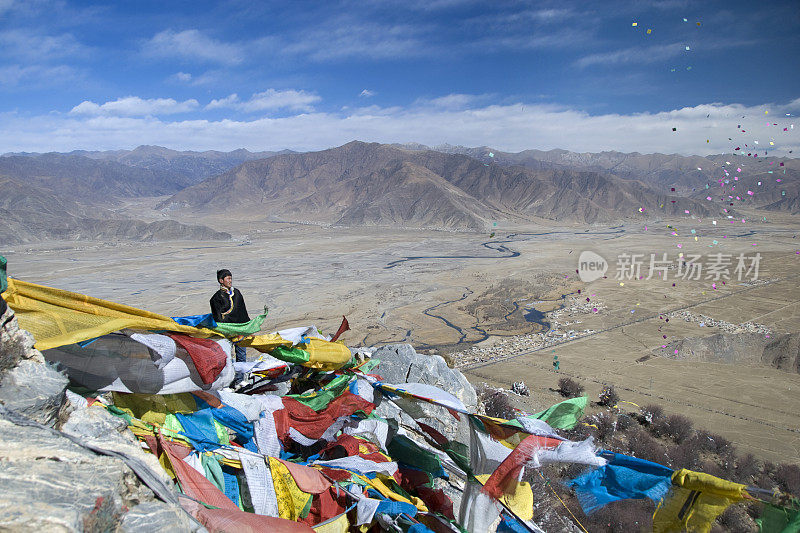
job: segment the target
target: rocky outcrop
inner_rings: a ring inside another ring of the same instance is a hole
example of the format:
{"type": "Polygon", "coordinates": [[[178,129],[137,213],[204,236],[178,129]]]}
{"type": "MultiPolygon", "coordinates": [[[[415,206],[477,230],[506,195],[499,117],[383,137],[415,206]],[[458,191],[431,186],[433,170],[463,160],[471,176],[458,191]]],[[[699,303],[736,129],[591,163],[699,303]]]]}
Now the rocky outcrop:
{"type": "Polygon", "coordinates": [[[800,333],[793,333],[778,336],[764,348],[761,359],[764,364],[783,370],[791,372],[800,373],[800,333]]]}
{"type": "Polygon", "coordinates": [[[774,335],[742,332],[740,327],[733,333],[727,331],[704,337],[688,337],[674,341],[653,351],[654,355],[675,359],[692,360],[744,365],[765,365],[789,372],[800,373],[800,333],[774,335]]]}
{"type": "Polygon", "coordinates": [[[202,529],[178,506],[173,486],[154,456],[144,453],[122,419],[115,418],[100,406],[88,407],[78,400],[73,405],[66,397],[67,378],[45,363],[41,353],[33,347],[34,340],[30,334],[20,328],[10,307],[0,318],[0,466],[0,529],[34,531],[195,531],[202,529]],[[170,503],[158,499],[141,477],[145,477],[170,503]]]}
{"type": "Polygon", "coordinates": [[[46,364],[41,353],[33,347],[34,339],[27,331],[19,329],[12,310],[8,308],[0,319],[3,326],[0,330],[0,403],[42,424],[53,426],[64,400],[64,393],[68,380],[65,376],[46,364]]]}
{"type": "MultiPolygon", "coordinates": [[[[372,358],[381,360],[374,372],[381,376],[384,382],[393,384],[412,383],[422,383],[435,386],[457,397],[470,412],[476,412],[478,401],[476,391],[460,371],[449,368],[441,356],[419,354],[409,344],[391,344],[379,348],[372,354],[372,358]]],[[[422,402],[395,400],[404,410],[398,409],[393,403],[377,397],[376,414],[385,418],[398,420],[401,424],[410,427],[416,427],[416,422],[422,422],[434,428],[450,440],[461,442],[469,442],[468,426],[459,423],[445,408],[422,402]]]]}

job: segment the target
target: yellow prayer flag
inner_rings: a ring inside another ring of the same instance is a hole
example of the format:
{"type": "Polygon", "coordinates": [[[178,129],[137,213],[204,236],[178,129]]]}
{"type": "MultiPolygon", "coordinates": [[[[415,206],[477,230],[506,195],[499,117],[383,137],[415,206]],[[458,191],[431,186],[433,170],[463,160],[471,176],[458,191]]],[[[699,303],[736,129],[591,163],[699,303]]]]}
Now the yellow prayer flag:
{"type": "Polygon", "coordinates": [[[127,328],[150,331],[157,330],[165,330],[205,338],[219,334],[209,329],[180,325],[169,317],[89,296],[26,282],[14,279],[8,279],[8,288],[4,295],[4,299],[17,315],[20,326],[30,332],[36,340],[35,349],[44,350],[91,339],[127,328]]]}
{"type": "Polygon", "coordinates": [[[313,530],[318,533],[348,533],[350,525],[346,512],[335,518],[313,527],[313,530]]]}
{"type": "Polygon", "coordinates": [[[140,394],[112,392],[113,403],[116,407],[146,423],[164,426],[168,414],[180,413],[187,414],[195,412],[198,408],[193,396],[189,393],[166,394],[162,395],[154,394],[140,394]]]}
{"type": "MultiPolygon", "coordinates": [[[[531,520],[533,517],[533,496],[530,484],[526,482],[512,482],[504,489],[504,493],[500,500],[503,503],[517,515],[521,520],[531,520]]],[[[491,474],[482,474],[474,476],[481,484],[485,485],[491,474]]]]}
{"type": "Polygon", "coordinates": [[[290,520],[295,521],[299,519],[302,512],[313,496],[300,490],[291,474],[285,466],[278,460],[269,456],[269,466],[271,470],[275,492],[277,500],[279,517],[290,520]]]}
{"type": "Polygon", "coordinates": [[[744,485],[731,482],[706,474],[683,469],[674,472],[672,479],[673,486],[657,508],[653,517],[653,533],[678,533],[685,531],[708,533],[715,519],[731,504],[743,500],[744,485]]]}
{"type": "Polygon", "coordinates": [[[266,334],[249,336],[245,337],[238,342],[239,345],[245,347],[251,347],[263,353],[268,353],[270,352],[279,346],[285,346],[290,348],[292,346],[292,342],[284,339],[278,334],[273,333],[271,334],[266,334]]]}
{"type": "Polygon", "coordinates": [[[352,356],[350,349],[344,344],[337,342],[331,342],[321,339],[311,338],[305,348],[310,354],[309,362],[303,365],[312,368],[327,370],[334,370],[339,368],[350,360],[352,356]]]}
{"type": "Polygon", "coordinates": [[[354,476],[378,491],[382,495],[394,501],[409,503],[415,506],[421,512],[428,512],[428,509],[420,498],[413,496],[410,497],[411,499],[405,497],[393,491],[385,480],[394,479],[379,472],[376,477],[371,479],[361,475],[354,474],[354,476]]]}

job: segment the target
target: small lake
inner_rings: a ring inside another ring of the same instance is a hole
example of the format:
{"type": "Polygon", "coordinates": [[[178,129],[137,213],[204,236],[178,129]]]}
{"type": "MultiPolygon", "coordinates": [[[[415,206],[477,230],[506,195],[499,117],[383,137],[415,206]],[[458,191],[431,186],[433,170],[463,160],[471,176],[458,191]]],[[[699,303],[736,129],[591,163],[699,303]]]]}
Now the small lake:
{"type": "Polygon", "coordinates": [[[523,315],[526,321],[538,324],[542,326],[547,329],[551,328],[550,327],[550,323],[546,321],[546,316],[544,312],[537,310],[533,307],[525,308],[523,315]]]}

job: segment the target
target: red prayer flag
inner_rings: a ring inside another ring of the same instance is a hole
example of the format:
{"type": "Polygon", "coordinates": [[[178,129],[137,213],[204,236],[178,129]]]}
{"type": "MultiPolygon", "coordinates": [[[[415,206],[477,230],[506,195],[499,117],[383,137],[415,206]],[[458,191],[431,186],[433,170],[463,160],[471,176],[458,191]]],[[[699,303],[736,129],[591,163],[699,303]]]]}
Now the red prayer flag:
{"type": "Polygon", "coordinates": [[[339,336],[346,331],[350,330],[350,327],[348,322],[345,316],[343,314],[343,319],[339,328],[333,337],[332,336],[331,342],[336,342],[334,341],[338,340],[339,336]]]}
{"type": "Polygon", "coordinates": [[[538,449],[553,447],[551,441],[555,441],[556,445],[561,444],[559,440],[534,435],[530,435],[523,440],[494,471],[484,485],[483,490],[491,496],[495,498],[500,498],[504,493],[506,488],[510,482],[518,479],[521,470],[524,466],[538,449]]]}
{"type": "Polygon", "coordinates": [[[313,533],[313,529],[309,525],[280,518],[260,515],[245,512],[238,509],[209,509],[197,502],[183,496],[179,496],[179,500],[183,508],[211,532],[259,533],[265,531],[280,533],[313,533]]]}
{"type": "Polygon", "coordinates": [[[228,356],[218,343],[210,339],[196,338],[185,335],[172,333],[166,334],[171,338],[179,345],[187,351],[204,384],[211,384],[217,377],[224,368],[227,362],[228,356]]]}
{"type": "Polygon", "coordinates": [[[222,492],[200,473],[178,457],[177,451],[172,448],[177,446],[164,439],[159,434],[158,439],[158,443],[166,454],[182,488],[183,492],[187,495],[206,504],[223,509],[240,511],[236,505],[222,492]]]}

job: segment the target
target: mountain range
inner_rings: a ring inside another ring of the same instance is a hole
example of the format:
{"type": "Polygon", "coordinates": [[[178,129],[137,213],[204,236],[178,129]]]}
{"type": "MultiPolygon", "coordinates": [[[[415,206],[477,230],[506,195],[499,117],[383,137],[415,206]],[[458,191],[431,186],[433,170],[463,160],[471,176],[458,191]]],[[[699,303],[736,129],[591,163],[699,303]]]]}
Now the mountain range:
{"type": "Polygon", "coordinates": [[[82,157],[99,161],[118,163],[131,167],[147,170],[164,175],[184,178],[184,184],[196,183],[211,176],[222,173],[246,161],[261,159],[284,153],[294,153],[289,150],[274,152],[251,152],[245,149],[240,149],[228,152],[210,150],[201,152],[191,151],[178,151],[158,146],[143,145],[131,150],[97,151],[76,150],[65,154],[44,154],[24,153],[16,154],[10,153],[5,156],[20,156],[37,157],[51,155],[65,155],[82,157]]]}
{"type": "Polygon", "coordinates": [[[605,223],[631,218],[679,215],[688,211],[701,217],[720,211],[714,204],[658,191],[637,180],[625,179],[604,172],[575,170],[559,165],[533,169],[525,166],[488,163],[467,155],[428,150],[410,150],[395,146],[353,141],[343,146],[317,152],[278,155],[268,159],[246,162],[229,171],[182,190],[160,204],[163,209],[186,208],[200,210],[254,210],[292,220],[314,220],[337,224],[399,225],[419,227],[484,229],[489,221],[501,219],[522,222],[544,219],[577,223],[605,223]]]}
{"type": "Polygon", "coordinates": [[[47,240],[230,240],[231,234],[216,231],[205,226],[182,224],[173,220],[161,220],[153,222],[146,222],[121,216],[100,206],[89,206],[43,188],[17,181],[0,175],[0,221],[0,245],[12,245],[47,240]]]}
{"type": "Polygon", "coordinates": [[[181,216],[182,210],[226,216],[347,225],[397,226],[482,231],[498,220],[520,223],[548,223],[593,224],[691,215],[700,217],[734,215],[737,208],[753,208],[797,214],[800,210],[800,160],[716,155],[709,157],[611,152],[577,153],[559,150],[508,153],[485,147],[470,148],[445,145],[431,148],[418,144],[393,145],[357,142],[317,152],[177,151],[155,146],[141,146],[133,150],[6,154],[0,157],[0,214],[6,223],[0,231],[0,244],[60,238],[230,239],[229,235],[204,226],[187,226],[167,219],[181,216]],[[162,198],[158,204],[163,221],[148,223],[120,215],[119,205],[138,198],[162,198]]]}

